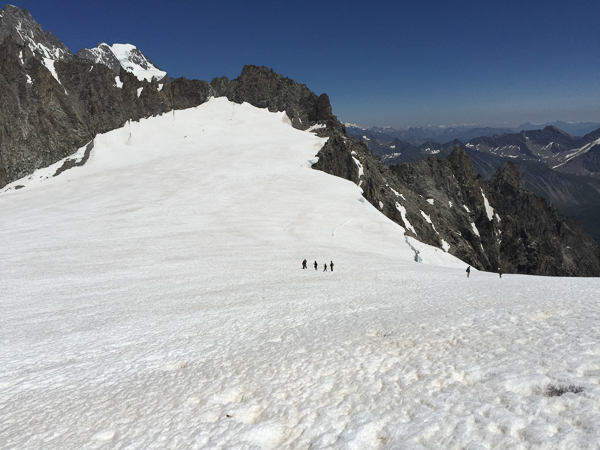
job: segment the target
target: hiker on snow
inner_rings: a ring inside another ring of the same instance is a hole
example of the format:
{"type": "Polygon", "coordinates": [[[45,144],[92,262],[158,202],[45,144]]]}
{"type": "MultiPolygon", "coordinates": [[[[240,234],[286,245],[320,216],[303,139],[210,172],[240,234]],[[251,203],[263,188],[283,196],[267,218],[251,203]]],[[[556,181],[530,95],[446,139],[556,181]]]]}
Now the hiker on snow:
{"type": "Polygon", "coordinates": [[[333,269],[334,265],[332,261],[330,263],[331,272],[333,272],[333,269]]]}
{"type": "Polygon", "coordinates": [[[502,278],[502,272],[501,268],[498,268],[499,277],[502,278]]]}
{"type": "Polygon", "coordinates": [[[469,278],[470,272],[470,266],[468,266],[468,268],[466,270],[467,274],[467,278],[469,278]]]}
{"type": "Polygon", "coordinates": [[[303,269],[307,269],[307,261],[305,258],[302,263],[302,267],[303,269]]]}
{"type": "Polygon", "coordinates": [[[324,270],[322,271],[327,272],[327,263],[325,263],[324,266],[324,270]]]}
{"type": "Polygon", "coordinates": [[[317,261],[315,261],[314,264],[315,272],[317,270],[318,266],[317,261]]]}

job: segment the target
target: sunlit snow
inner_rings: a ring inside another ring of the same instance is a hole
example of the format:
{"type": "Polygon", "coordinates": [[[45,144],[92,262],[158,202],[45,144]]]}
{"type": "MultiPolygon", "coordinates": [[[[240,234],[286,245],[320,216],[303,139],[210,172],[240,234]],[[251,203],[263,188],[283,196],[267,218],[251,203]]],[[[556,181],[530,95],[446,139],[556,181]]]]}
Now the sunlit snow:
{"type": "Polygon", "coordinates": [[[406,208],[398,203],[397,201],[395,204],[396,208],[401,214],[401,216],[402,220],[406,227],[416,235],[417,233],[413,226],[411,225],[406,216],[406,208]]]}
{"type": "Polygon", "coordinates": [[[145,57],[136,55],[132,57],[132,52],[138,49],[134,45],[128,44],[113,44],[110,48],[120,62],[121,66],[126,70],[132,73],[140,80],[144,80],[151,81],[153,77],[160,81],[166,74],[166,72],[159,69],[145,57]]]}
{"type": "Polygon", "coordinates": [[[424,211],[420,210],[422,216],[423,216],[427,223],[429,223],[432,227],[434,231],[438,234],[439,234],[436,229],[430,217],[430,215],[427,215],[424,211]]]}
{"type": "Polygon", "coordinates": [[[484,201],[484,205],[486,212],[487,216],[490,221],[493,220],[494,214],[494,210],[491,206],[488,200],[483,191],[483,189],[481,189],[481,193],[483,197],[484,201]]]}
{"type": "Polygon", "coordinates": [[[56,61],[54,59],[44,58],[42,60],[43,64],[50,72],[55,79],[61,86],[66,94],[68,94],[68,93],[60,81],[55,68],[54,65],[56,61]]]}
{"type": "Polygon", "coordinates": [[[598,334],[600,281],[490,274],[473,270],[467,279],[465,264],[443,251],[417,242],[365,200],[356,184],[309,168],[325,139],[292,128],[287,116],[214,98],[202,106],[136,122],[96,138],[88,164],[53,177],[56,168],[37,171],[37,175],[11,184],[0,196],[1,287],[0,368],[0,446],[7,448],[172,448],[348,448],[595,448],[600,430],[600,338],[598,334]],[[323,272],[323,263],[334,262],[334,271],[323,272]],[[310,269],[300,269],[306,257],[310,269]]]}

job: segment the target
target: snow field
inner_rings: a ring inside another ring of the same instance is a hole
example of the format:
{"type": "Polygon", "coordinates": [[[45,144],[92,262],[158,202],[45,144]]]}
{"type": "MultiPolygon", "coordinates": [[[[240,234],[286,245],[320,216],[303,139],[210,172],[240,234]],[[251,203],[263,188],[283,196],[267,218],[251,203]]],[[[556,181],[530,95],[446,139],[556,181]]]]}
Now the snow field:
{"type": "Polygon", "coordinates": [[[88,164],[48,179],[55,167],[13,184],[0,197],[1,284],[0,289],[0,448],[264,448],[597,448],[600,430],[599,280],[497,275],[473,271],[467,280],[464,264],[444,252],[410,240],[426,264],[417,264],[402,231],[363,199],[354,184],[310,169],[310,162],[325,140],[291,128],[285,116],[215,98],[200,107],[130,124],[97,138],[88,164]],[[579,390],[549,397],[552,387],[579,390]],[[334,273],[322,272],[325,261],[334,261],[334,273]],[[302,259],[307,258],[309,270],[301,270],[302,259]]]}

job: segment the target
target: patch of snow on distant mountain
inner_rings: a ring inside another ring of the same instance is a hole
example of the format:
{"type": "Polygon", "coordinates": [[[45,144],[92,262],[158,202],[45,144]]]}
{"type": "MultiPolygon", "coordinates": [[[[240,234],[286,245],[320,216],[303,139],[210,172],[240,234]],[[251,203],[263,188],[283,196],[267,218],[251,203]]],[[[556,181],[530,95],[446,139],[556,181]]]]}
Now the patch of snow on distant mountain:
{"type": "Polygon", "coordinates": [[[326,128],[326,124],[316,124],[310,127],[305,131],[309,132],[313,132],[317,130],[326,128]]]}
{"type": "Polygon", "coordinates": [[[434,231],[438,234],[439,234],[436,229],[433,223],[430,218],[430,216],[426,214],[426,213],[421,210],[421,214],[425,219],[432,227],[434,231]]]}
{"type": "Polygon", "coordinates": [[[362,129],[360,130],[365,130],[365,128],[360,126],[360,125],[355,124],[351,123],[344,123],[344,126],[348,128],[348,127],[362,129]]]}
{"type": "Polygon", "coordinates": [[[398,211],[400,212],[402,220],[408,229],[412,231],[416,236],[418,234],[417,233],[413,226],[410,223],[406,217],[406,208],[398,203],[396,201],[395,205],[398,211]]]}
{"type": "Polygon", "coordinates": [[[406,200],[404,196],[392,188],[388,186],[393,193],[397,196],[403,198],[401,199],[406,200]]]}
{"type": "Polygon", "coordinates": [[[352,157],[358,168],[359,174],[359,178],[363,176],[364,174],[364,170],[362,165],[358,159],[356,157],[352,156],[352,157]]]}
{"type": "Polygon", "coordinates": [[[587,152],[593,147],[597,145],[600,145],[600,139],[597,140],[586,145],[578,149],[576,149],[568,154],[564,156],[564,161],[557,165],[551,168],[555,169],[563,165],[569,161],[570,160],[578,156],[587,152]]]}
{"type": "Polygon", "coordinates": [[[44,66],[50,71],[52,75],[61,86],[66,94],[68,95],[68,93],[60,81],[57,74],[54,66],[55,60],[47,58],[44,58],[43,61],[44,66]]]}
{"type": "Polygon", "coordinates": [[[483,191],[483,189],[481,189],[481,193],[483,197],[487,216],[488,216],[488,218],[491,222],[493,219],[494,213],[494,209],[490,206],[489,202],[485,195],[483,191]]]}

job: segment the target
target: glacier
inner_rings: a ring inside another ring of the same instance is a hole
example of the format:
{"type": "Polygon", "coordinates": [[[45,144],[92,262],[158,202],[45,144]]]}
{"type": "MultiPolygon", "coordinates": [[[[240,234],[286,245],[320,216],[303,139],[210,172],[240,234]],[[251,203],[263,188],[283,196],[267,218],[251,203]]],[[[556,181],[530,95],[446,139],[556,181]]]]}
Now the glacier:
{"type": "MultiPolygon", "coordinates": [[[[54,176],[61,162],[5,187],[0,194],[1,283],[0,288],[0,448],[229,448],[252,449],[301,448],[596,448],[600,429],[600,281],[595,279],[499,275],[475,271],[466,279],[465,264],[447,253],[405,237],[404,230],[364,200],[357,185],[310,168],[325,139],[292,128],[286,115],[216,98],[198,107],[126,124],[123,128],[97,136],[87,163],[54,176]],[[334,273],[311,269],[313,262],[335,262],[334,273]],[[306,257],[309,269],[300,268],[306,257]]],[[[72,157],[81,161],[84,148],[72,157]]]]}

